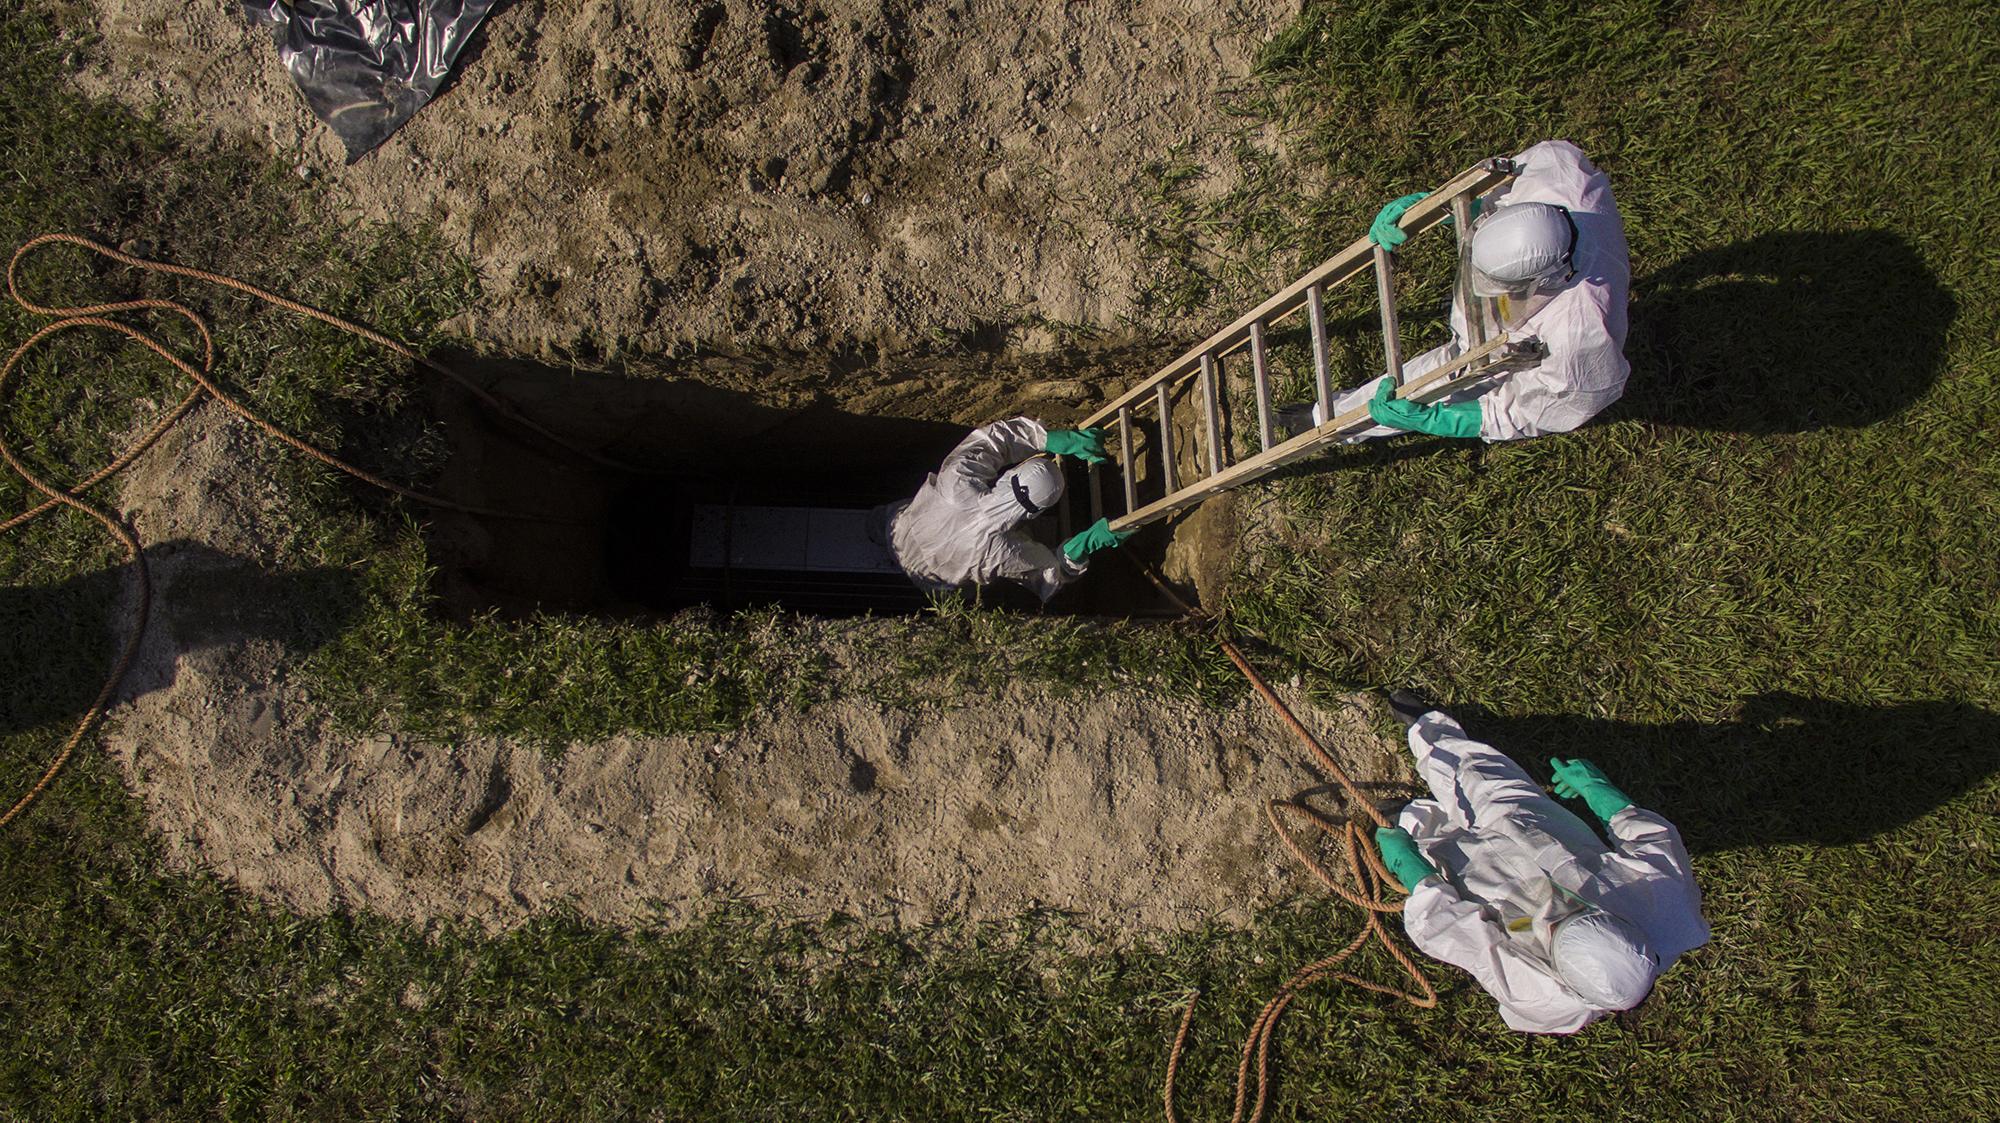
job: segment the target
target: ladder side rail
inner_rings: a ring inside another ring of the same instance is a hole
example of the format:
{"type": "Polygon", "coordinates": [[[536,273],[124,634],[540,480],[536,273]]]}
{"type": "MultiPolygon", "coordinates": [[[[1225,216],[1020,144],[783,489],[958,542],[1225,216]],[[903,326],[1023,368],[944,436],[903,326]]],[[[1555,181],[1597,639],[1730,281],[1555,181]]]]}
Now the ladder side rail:
{"type": "MultiPolygon", "coordinates": [[[[1376,246],[1366,235],[1351,244],[1097,411],[1080,427],[1089,427],[1111,417],[1117,408],[1141,399],[1146,391],[1169,380],[1182,378],[1198,369],[1203,354],[1225,355],[1247,344],[1250,325],[1259,321],[1274,322],[1296,311],[1305,303],[1307,291],[1315,286],[1330,287],[1343,283],[1372,266],[1376,246]]],[[[1405,212],[1398,222],[1400,228],[1414,235],[1439,224],[1449,215],[1451,200],[1461,195],[1482,194],[1513,176],[1512,161],[1493,157],[1459,174],[1405,212]]]]}
{"type": "MultiPolygon", "coordinates": [[[[1324,447],[1376,425],[1365,405],[1349,411],[1258,456],[1243,461],[1223,473],[1209,477],[1112,521],[1111,529],[1123,532],[1155,522],[1219,493],[1242,486],[1320,451],[1324,447]]],[[[1512,372],[1501,363],[1513,353],[1491,362],[1482,362],[1511,342],[1505,334],[1409,381],[1396,396],[1426,404],[1482,380],[1512,372]]]]}

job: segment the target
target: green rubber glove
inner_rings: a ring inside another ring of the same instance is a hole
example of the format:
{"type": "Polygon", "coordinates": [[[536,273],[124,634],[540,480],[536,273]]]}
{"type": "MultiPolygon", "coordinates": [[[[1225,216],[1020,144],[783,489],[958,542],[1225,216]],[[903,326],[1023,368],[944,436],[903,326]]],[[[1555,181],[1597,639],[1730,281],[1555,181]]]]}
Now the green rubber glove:
{"type": "Polygon", "coordinates": [[[1115,532],[1110,529],[1108,519],[1102,517],[1089,527],[1068,539],[1062,546],[1063,554],[1073,561],[1081,562],[1100,551],[1118,546],[1134,532],[1115,532]]]}
{"type": "Polygon", "coordinates": [[[1103,443],[1103,430],[1096,428],[1080,430],[1049,430],[1043,451],[1062,456],[1073,456],[1092,464],[1108,463],[1109,458],[1103,443]]]}
{"type": "Polygon", "coordinates": [[[1421,853],[1411,835],[1400,827],[1379,827],[1375,833],[1375,838],[1385,866],[1407,890],[1412,890],[1427,877],[1438,875],[1438,871],[1421,853]]]}
{"type": "Polygon", "coordinates": [[[1380,424],[1394,428],[1453,438],[1478,438],[1484,419],[1481,408],[1477,401],[1442,405],[1424,405],[1394,397],[1395,387],[1392,380],[1384,379],[1369,404],[1370,416],[1380,424]]]}
{"type": "Polygon", "coordinates": [[[1408,235],[1396,224],[1401,216],[1413,205],[1427,196],[1428,192],[1416,192],[1396,199],[1382,207],[1370,225],[1369,239],[1386,250],[1394,251],[1407,240],[1408,235]]]}
{"type": "Polygon", "coordinates": [[[1563,798],[1582,799],[1595,815],[1605,824],[1615,815],[1635,802],[1612,785],[1600,768],[1587,760],[1551,758],[1555,794],[1563,798]]]}

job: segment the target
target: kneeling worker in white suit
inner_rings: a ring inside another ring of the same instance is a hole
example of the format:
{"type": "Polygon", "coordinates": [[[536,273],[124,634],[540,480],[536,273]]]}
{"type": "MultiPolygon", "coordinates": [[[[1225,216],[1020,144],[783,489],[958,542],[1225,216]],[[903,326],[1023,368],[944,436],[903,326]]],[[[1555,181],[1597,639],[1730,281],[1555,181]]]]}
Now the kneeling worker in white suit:
{"type": "MultiPolygon", "coordinates": [[[[1631,270],[1622,224],[1606,176],[1568,141],[1546,141],[1516,156],[1517,176],[1502,190],[1480,201],[1489,210],[1474,221],[1469,251],[1471,287],[1475,295],[1494,298],[1501,328],[1517,341],[1536,336],[1547,349],[1539,363],[1428,406],[1395,399],[1387,375],[1339,398],[1336,415],[1366,405],[1378,424],[1356,440],[1414,430],[1441,436],[1499,441],[1572,431],[1621,397],[1631,368],[1623,354],[1631,270]]],[[[1445,363],[1467,349],[1469,309],[1456,298],[1450,313],[1453,341],[1404,362],[1405,381],[1445,363]]],[[[1396,220],[1423,195],[1415,193],[1387,204],[1371,226],[1370,238],[1392,251],[1406,239],[1396,220]]]]}
{"type": "Polygon", "coordinates": [[[1526,1032],[1566,1034],[1645,1000],[1659,972],[1710,938],[1686,851],[1672,823],[1637,806],[1586,760],[1554,760],[1555,790],[1566,798],[1581,798],[1604,826],[1611,843],[1542,790],[1517,764],[1490,746],[1469,739],[1458,722],[1402,691],[1391,696],[1390,706],[1405,723],[1418,770],[1436,798],[1412,801],[1398,816],[1398,825],[1375,833],[1386,866],[1411,893],[1404,907],[1404,927],[1418,950],[1468,971],[1497,1000],[1506,1025],[1526,1032]]]}
{"type": "Polygon", "coordinates": [[[1070,539],[1058,551],[1036,540],[1026,529],[1027,522],[1055,508],[1065,488],[1058,456],[1071,455],[1095,464],[1107,461],[1100,430],[1051,430],[1026,417],[988,425],[972,432],[954,449],[913,498],[876,510],[886,529],[886,541],[898,565],[920,587],[933,592],[1006,578],[1030,588],[1045,602],[1060,588],[1085,573],[1091,554],[1115,546],[1130,535],[1112,532],[1104,518],[1070,539]]]}

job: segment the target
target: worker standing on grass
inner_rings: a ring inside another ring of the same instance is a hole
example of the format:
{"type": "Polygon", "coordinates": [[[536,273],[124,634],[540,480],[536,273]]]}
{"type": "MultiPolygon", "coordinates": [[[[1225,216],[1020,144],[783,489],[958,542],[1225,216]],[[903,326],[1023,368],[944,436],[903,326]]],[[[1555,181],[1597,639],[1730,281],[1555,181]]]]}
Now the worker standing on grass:
{"type": "Polygon", "coordinates": [[[1064,492],[1064,476],[1057,458],[1066,454],[1094,464],[1108,461],[1099,430],[1051,430],[1026,417],[987,425],[972,432],[953,450],[912,499],[876,509],[876,535],[888,545],[898,565],[920,587],[932,592],[1008,579],[1026,586],[1046,602],[1056,591],[1085,572],[1092,553],[1118,545],[1130,535],[1113,532],[1104,518],[1065,541],[1059,551],[1033,538],[1025,524],[1056,507],[1064,492]]]}
{"type": "Polygon", "coordinates": [[[1405,725],[1419,772],[1436,798],[1407,804],[1394,827],[1378,828],[1375,839],[1388,869],[1410,892],[1403,911],[1406,932],[1418,950],[1466,970],[1497,999],[1506,1025],[1527,1032],[1565,1034],[1644,1002],[1659,972],[1710,938],[1687,853],[1675,828],[1661,816],[1638,807],[1587,760],[1554,760],[1555,793],[1583,801],[1609,834],[1609,846],[1588,824],[1550,797],[1516,764],[1491,746],[1469,739],[1459,723],[1404,691],[1390,695],[1390,707],[1405,725]]]}
{"type": "MultiPolygon", "coordinates": [[[[1352,438],[1359,440],[1412,431],[1447,437],[1501,441],[1574,430],[1621,397],[1631,368],[1623,355],[1631,268],[1623,228],[1606,176],[1570,142],[1554,140],[1532,146],[1515,158],[1517,176],[1495,194],[1479,200],[1485,212],[1474,221],[1468,256],[1450,313],[1453,340],[1404,363],[1405,382],[1467,351],[1470,317],[1482,316],[1487,338],[1502,330],[1517,342],[1534,336],[1547,350],[1541,360],[1483,388],[1469,388],[1428,406],[1395,398],[1387,374],[1338,399],[1336,415],[1365,405],[1379,425],[1352,438]],[[1465,289],[1492,302],[1466,300],[1465,289]]],[[[1407,239],[1396,220],[1424,195],[1418,192],[1386,204],[1371,226],[1370,239],[1392,252],[1407,239]]]]}

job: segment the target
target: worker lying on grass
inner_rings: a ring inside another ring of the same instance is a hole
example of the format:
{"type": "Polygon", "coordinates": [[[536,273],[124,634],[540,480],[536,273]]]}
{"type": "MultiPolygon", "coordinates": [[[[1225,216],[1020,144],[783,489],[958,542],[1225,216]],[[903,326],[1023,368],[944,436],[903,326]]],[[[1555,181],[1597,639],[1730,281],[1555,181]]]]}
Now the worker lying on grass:
{"type": "Polygon", "coordinates": [[[877,509],[877,523],[896,561],[918,586],[932,592],[1007,578],[1028,587],[1046,602],[1056,591],[1085,572],[1091,554],[1117,545],[1130,535],[1112,532],[1105,518],[1067,540],[1058,551],[1033,538],[1026,524],[1055,507],[1064,492],[1064,476],[1057,458],[1067,454],[1095,464],[1107,461],[1100,430],[1051,430],[1026,417],[989,425],[972,432],[953,450],[912,499],[877,509]]]}
{"type": "Polygon", "coordinates": [[[1686,851],[1672,823],[1636,805],[1587,760],[1554,760],[1556,794],[1581,799],[1609,834],[1609,846],[1589,825],[1544,792],[1517,764],[1491,746],[1469,739],[1459,723],[1403,691],[1390,697],[1391,708],[1405,724],[1418,770],[1436,798],[1408,803],[1395,825],[1375,834],[1386,867],[1411,892],[1404,909],[1404,927],[1417,949],[1470,972],[1498,1001],[1505,1024],[1521,1031],[1564,1034],[1643,1002],[1660,972],[1710,938],[1686,851]]]}
{"type": "MultiPolygon", "coordinates": [[[[1452,341],[1403,363],[1405,382],[1467,351],[1469,317],[1481,314],[1464,293],[1493,298],[1497,320],[1486,320],[1487,337],[1504,330],[1516,342],[1535,336],[1547,350],[1540,362],[1426,405],[1395,398],[1387,374],[1339,398],[1335,415],[1365,406],[1378,425],[1352,438],[1357,441],[1411,430],[1446,437],[1509,440],[1574,430],[1621,397],[1630,370],[1622,351],[1626,337],[1630,266],[1623,228],[1606,175],[1567,141],[1546,141],[1516,156],[1517,177],[1498,192],[1479,201],[1485,212],[1474,221],[1466,271],[1470,283],[1457,286],[1450,314],[1452,341]]],[[[1396,221],[1423,193],[1391,201],[1374,220],[1369,237],[1392,251],[1407,238],[1396,221]]],[[[1314,424],[1325,422],[1314,406],[1314,424]]]]}

